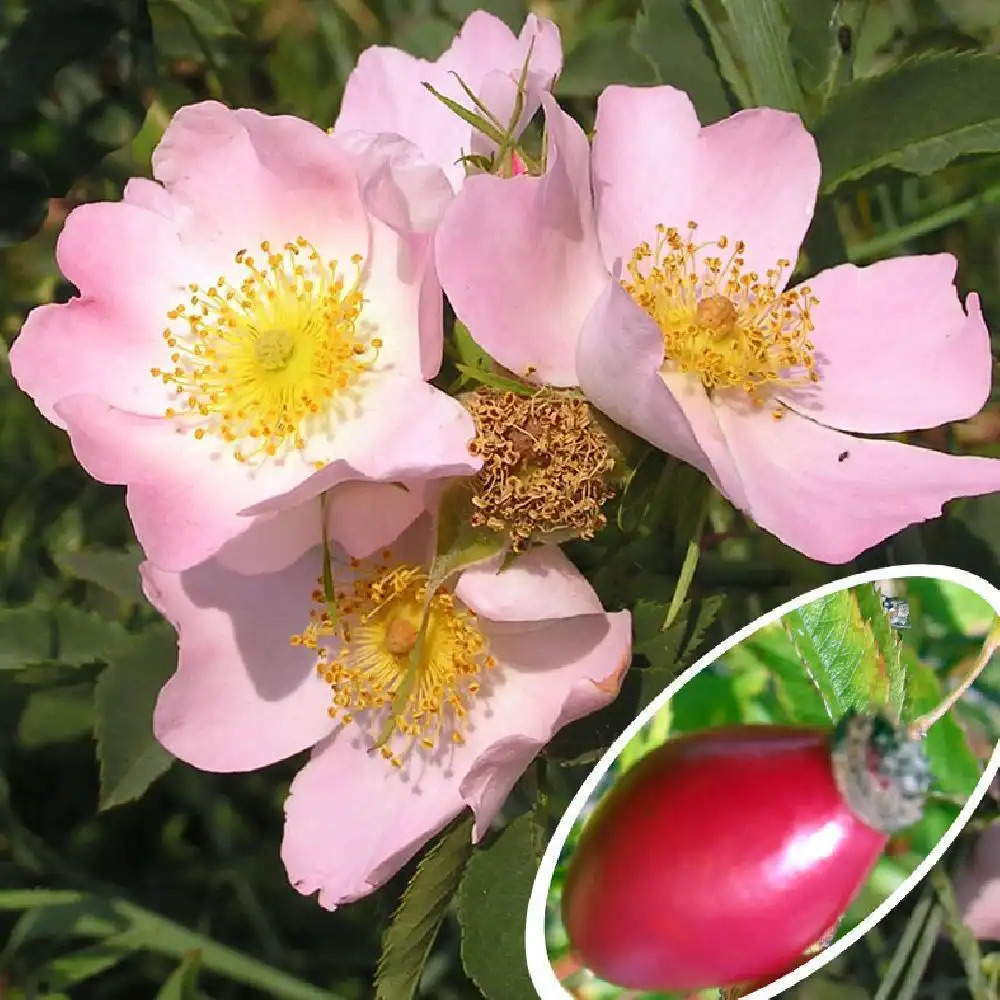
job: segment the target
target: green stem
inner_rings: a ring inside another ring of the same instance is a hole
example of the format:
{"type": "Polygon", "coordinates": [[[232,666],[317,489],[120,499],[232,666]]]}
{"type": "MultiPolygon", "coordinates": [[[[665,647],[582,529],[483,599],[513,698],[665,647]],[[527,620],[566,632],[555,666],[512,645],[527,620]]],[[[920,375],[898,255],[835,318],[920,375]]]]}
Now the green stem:
{"type": "Polygon", "coordinates": [[[708,501],[706,496],[702,501],[701,511],[697,521],[695,529],[687,545],[685,556],[681,569],[677,584],[674,590],[669,607],[660,630],[665,632],[674,621],[682,606],[694,577],[700,556],[702,531],[708,512],[708,501]]]}
{"type": "Polygon", "coordinates": [[[926,216],[870,239],[853,245],[848,248],[848,259],[854,262],[875,258],[908,242],[948,226],[973,214],[982,207],[1000,203],[1000,184],[972,197],[945,207],[926,216]]]}

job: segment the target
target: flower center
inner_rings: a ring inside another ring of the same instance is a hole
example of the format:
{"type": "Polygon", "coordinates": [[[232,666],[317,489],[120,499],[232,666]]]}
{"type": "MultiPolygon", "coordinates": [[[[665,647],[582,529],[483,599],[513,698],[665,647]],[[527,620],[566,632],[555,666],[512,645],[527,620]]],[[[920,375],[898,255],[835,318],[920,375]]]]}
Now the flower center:
{"type": "Polygon", "coordinates": [[[260,243],[261,260],[241,250],[234,257],[243,277],[231,280],[221,277],[209,287],[189,284],[190,299],[167,312],[171,324],[163,332],[173,368],[151,368],[151,374],[173,389],[179,406],[166,409],[166,417],[179,419],[182,430],[192,426],[196,439],[211,435],[231,446],[237,461],[248,462],[304,450],[310,437],[328,430],[346,396],[356,393],[360,380],[375,362],[382,342],[362,329],[361,257],[351,258],[357,275],[348,287],[336,261],[324,261],[311,243],[300,237],[276,251],[268,241],[260,243]]]}
{"type": "Polygon", "coordinates": [[[514,552],[524,548],[529,541],[556,532],[567,532],[589,540],[606,522],[600,506],[614,494],[605,479],[616,463],[607,437],[594,420],[588,403],[577,395],[545,388],[529,396],[481,386],[461,400],[472,416],[478,434],[469,450],[483,457],[483,466],[473,482],[473,526],[483,525],[509,533],[514,552]]]}
{"type": "MultiPolygon", "coordinates": [[[[705,249],[726,251],[731,243],[725,235],[714,242],[695,243],[696,223],[690,222],[686,239],[676,228],[658,225],[655,248],[644,242],[634,250],[621,285],[661,328],[665,351],[664,371],[677,371],[697,376],[709,393],[729,389],[743,390],[755,405],[761,405],[774,388],[799,386],[818,381],[809,334],[814,328],[809,311],[818,303],[807,286],[781,291],[790,262],[781,258],[762,280],[756,272],[745,271],[745,243],[737,241],[726,259],[705,249]]],[[[782,408],[776,408],[773,415],[780,417],[782,408]]]]}
{"type": "Polygon", "coordinates": [[[427,574],[417,566],[373,564],[364,573],[358,560],[351,560],[356,574],[353,582],[334,591],[336,618],[331,620],[321,587],[311,595],[315,604],[306,630],[289,638],[292,645],[317,650],[316,670],[333,691],[329,714],[343,724],[358,723],[372,737],[391,719],[390,735],[379,751],[397,768],[416,745],[430,751],[444,740],[454,744],[464,744],[468,713],[480,688],[482,674],[496,665],[474,615],[442,588],[427,600],[427,574]],[[423,640],[414,663],[413,653],[419,644],[425,604],[427,617],[423,640]]]}

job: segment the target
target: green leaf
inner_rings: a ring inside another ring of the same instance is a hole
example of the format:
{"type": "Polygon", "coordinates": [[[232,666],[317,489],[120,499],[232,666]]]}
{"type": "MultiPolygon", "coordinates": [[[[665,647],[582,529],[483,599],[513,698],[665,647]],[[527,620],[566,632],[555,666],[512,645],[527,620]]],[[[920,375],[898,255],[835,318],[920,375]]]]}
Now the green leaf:
{"type": "MultiPolygon", "coordinates": [[[[966,796],[972,792],[981,775],[980,765],[969,746],[965,733],[953,712],[948,712],[935,722],[924,738],[924,744],[934,780],[934,788],[945,793],[966,796]]],[[[903,658],[908,677],[907,715],[912,717],[931,711],[946,697],[941,680],[933,669],[921,661],[912,650],[904,647],[903,658]]]]}
{"type": "Polygon", "coordinates": [[[141,604],[144,600],[138,568],[142,558],[141,552],[136,548],[125,550],[91,548],[53,554],[59,568],[67,576],[93,584],[130,603],[141,604]]]}
{"type": "Polygon", "coordinates": [[[608,21],[585,35],[579,43],[566,54],[563,71],[556,84],[555,93],[559,98],[580,97],[594,97],[610,84],[648,85],[657,83],[656,74],[649,60],[631,46],[632,24],[626,20],[608,21]]]}
{"type": "Polygon", "coordinates": [[[40,984],[42,988],[49,991],[66,989],[86,981],[113,968],[132,955],[135,949],[134,942],[126,935],[97,942],[58,956],[33,970],[30,982],[40,984]]]}
{"type": "Polygon", "coordinates": [[[789,44],[789,29],[780,0],[722,0],[737,40],[756,105],[796,112],[802,112],[802,95],[794,72],[789,44]]]}
{"type": "Polygon", "coordinates": [[[73,605],[64,604],[51,608],[33,604],[16,608],[0,608],[0,635],[4,636],[0,649],[0,669],[19,669],[30,664],[58,661],[71,667],[108,659],[127,638],[127,634],[121,625],[73,605]]]}
{"type": "Polygon", "coordinates": [[[71,684],[39,689],[31,692],[19,719],[17,735],[18,743],[23,749],[31,749],[76,739],[91,732],[93,727],[93,684],[89,683],[71,684]]]}
{"type": "Polygon", "coordinates": [[[880,75],[856,81],[838,92],[814,127],[823,167],[823,189],[829,193],[841,184],[886,166],[921,174],[932,173],[963,154],[1000,151],[1000,55],[950,52],[915,57],[880,75]]]}
{"type": "Polygon", "coordinates": [[[11,246],[32,236],[41,226],[47,217],[49,206],[49,183],[44,173],[27,154],[0,144],[0,226],[0,248],[11,246]]]}
{"type": "Polygon", "coordinates": [[[405,891],[382,940],[382,949],[376,974],[376,1000],[410,1000],[415,995],[428,956],[448,907],[456,891],[473,848],[471,837],[472,815],[464,817],[440,838],[421,860],[405,891]]]}
{"type": "Polygon", "coordinates": [[[537,1000],[537,994],[530,980],[525,956],[524,939],[527,904],[542,852],[542,835],[533,812],[516,817],[490,845],[476,851],[468,863],[458,892],[458,916],[461,927],[461,954],[464,967],[468,975],[488,1000],[537,1000]]]}
{"type": "Polygon", "coordinates": [[[838,32],[843,23],[841,16],[842,0],[785,0],[789,24],[790,49],[799,80],[804,90],[825,97],[836,74],[836,68],[843,54],[838,38],[838,32]]]}
{"type": "Polygon", "coordinates": [[[713,595],[702,600],[685,602],[668,629],[663,630],[662,626],[667,612],[667,605],[656,602],[640,601],[633,610],[634,651],[646,657],[652,668],[669,673],[672,680],[693,660],[701,645],[709,628],[721,609],[724,599],[724,595],[713,595]]]}
{"type": "Polygon", "coordinates": [[[232,14],[223,0],[151,0],[151,6],[166,5],[176,8],[189,22],[198,33],[207,38],[239,37],[241,33],[234,22],[232,14]]]}
{"type": "Polygon", "coordinates": [[[674,86],[689,93],[702,124],[709,124],[727,116],[732,110],[717,68],[699,33],[696,20],[687,0],[646,0],[636,18],[631,37],[633,47],[651,62],[659,83],[674,86]]]}
{"type": "Polygon", "coordinates": [[[750,637],[726,654],[726,661],[738,669],[740,657],[749,656],[767,668],[772,677],[778,702],[790,722],[808,725],[827,725],[833,720],[827,710],[820,692],[809,673],[805,671],[793,645],[785,631],[775,624],[767,627],[750,637]]]}
{"type": "Polygon", "coordinates": [[[122,647],[98,680],[95,695],[95,731],[100,769],[100,809],[106,809],[140,797],[152,782],[166,771],[172,762],[171,755],[153,738],[152,715],[157,695],[176,667],[177,649],[173,631],[164,623],[150,627],[122,647]]]}
{"type": "Polygon", "coordinates": [[[871,629],[877,648],[889,677],[889,685],[886,702],[892,719],[897,722],[901,719],[906,695],[906,673],[901,661],[901,644],[898,633],[891,625],[883,604],[883,593],[871,583],[852,588],[860,613],[871,629]]]}
{"type": "Polygon", "coordinates": [[[885,660],[874,637],[870,623],[862,616],[855,594],[847,589],[818,599],[786,615],[783,621],[806,670],[813,679],[833,717],[839,718],[850,708],[865,710],[890,708],[894,683],[885,660]]]}
{"type": "Polygon", "coordinates": [[[198,996],[198,978],[201,966],[201,954],[197,951],[193,951],[188,954],[165,982],[157,994],[155,1000],[195,1000],[198,996]]]}
{"type": "Polygon", "coordinates": [[[43,662],[52,659],[57,643],[51,611],[45,608],[30,605],[16,608],[0,608],[0,634],[3,638],[0,648],[0,670],[19,669],[26,664],[43,662]]]}

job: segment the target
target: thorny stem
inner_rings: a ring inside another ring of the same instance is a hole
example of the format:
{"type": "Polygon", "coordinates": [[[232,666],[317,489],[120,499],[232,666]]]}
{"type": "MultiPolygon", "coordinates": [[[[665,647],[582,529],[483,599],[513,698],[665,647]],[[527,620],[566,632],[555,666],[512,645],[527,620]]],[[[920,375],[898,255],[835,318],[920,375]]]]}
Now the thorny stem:
{"type": "Polygon", "coordinates": [[[910,739],[922,739],[933,725],[945,715],[970,687],[988,665],[997,649],[1000,648],[1000,619],[996,619],[989,631],[981,651],[975,663],[955,689],[949,693],[943,701],[931,711],[911,722],[909,729],[910,739]]]}

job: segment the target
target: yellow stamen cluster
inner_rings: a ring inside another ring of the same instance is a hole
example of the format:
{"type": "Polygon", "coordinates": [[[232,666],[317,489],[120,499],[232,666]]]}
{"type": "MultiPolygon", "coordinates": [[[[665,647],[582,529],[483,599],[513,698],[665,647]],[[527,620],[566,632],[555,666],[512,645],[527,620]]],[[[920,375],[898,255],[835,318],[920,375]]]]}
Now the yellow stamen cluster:
{"type": "Polygon", "coordinates": [[[529,540],[558,531],[589,538],[606,523],[600,507],[613,493],[606,480],[615,463],[608,438],[593,419],[589,404],[575,393],[546,389],[529,396],[482,386],[462,399],[474,420],[477,436],[470,449],[483,457],[483,466],[473,482],[474,523],[509,533],[514,551],[522,550],[529,540]]]}
{"type": "MultiPolygon", "coordinates": [[[[622,286],[661,328],[665,349],[665,370],[696,375],[709,393],[727,389],[743,390],[754,404],[762,406],[770,388],[799,386],[818,381],[809,334],[815,329],[809,311],[818,304],[807,285],[781,292],[791,262],[781,259],[761,278],[758,273],[745,270],[745,244],[738,240],[731,248],[727,236],[706,244],[695,242],[696,224],[690,221],[686,237],[677,228],[658,226],[656,244],[642,243],[633,252],[622,286]],[[712,251],[729,252],[725,259],[712,251]]],[[[783,410],[777,406],[773,414],[779,418],[783,410]]]]}
{"type": "Polygon", "coordinates": [[[445,739],[454,744],[464,743],[468,712],[480,689],[482,673],[496,666],[474,616],[441,587],[428,600],[426,572],[419,567],[380,562],[363,571],[360,562],[353,560],[354,582],[336,588],[334,598],[336,617],[332,620],[321,585],[312,595],[315,604],[306,630],[291,637],[289,643],[317,651],[317,672],[333,691],[330,715],[345,725],[357,722],[374,738],[388,719],[390,736],[379,748],[383,757],[398,768],[415,746],[431,751],[445,739]],[[418,646],[422,625],[425,629],[422,646],[418,646]]]}
{"type": "Polygon", "coordinates": [[[189,298],[166,313],[172,324],[162,331],[173,368],[152,368],[150,373],[175,391],[179,405],[165,411],[168,418],[180,418],[181,428],[193,427],[196,438],[214,435],[232,447],[234,456],[242,462],[279,456],[291,449],[304,450],[310,432],[324,427],[358,388],[358,383],[377,358],[381,340],[366,333],[360,320],[364,299],[360,287],[362,258],[351,258],[357,276],[348,287],[336,261],[324,261],[311,243],[301,237],[276,249],[267,241],[260,243],[260,259],[241,249],[234,258],[242,278],[219,277],[209,288],[193,283],[188,286],[189,298]]]}

